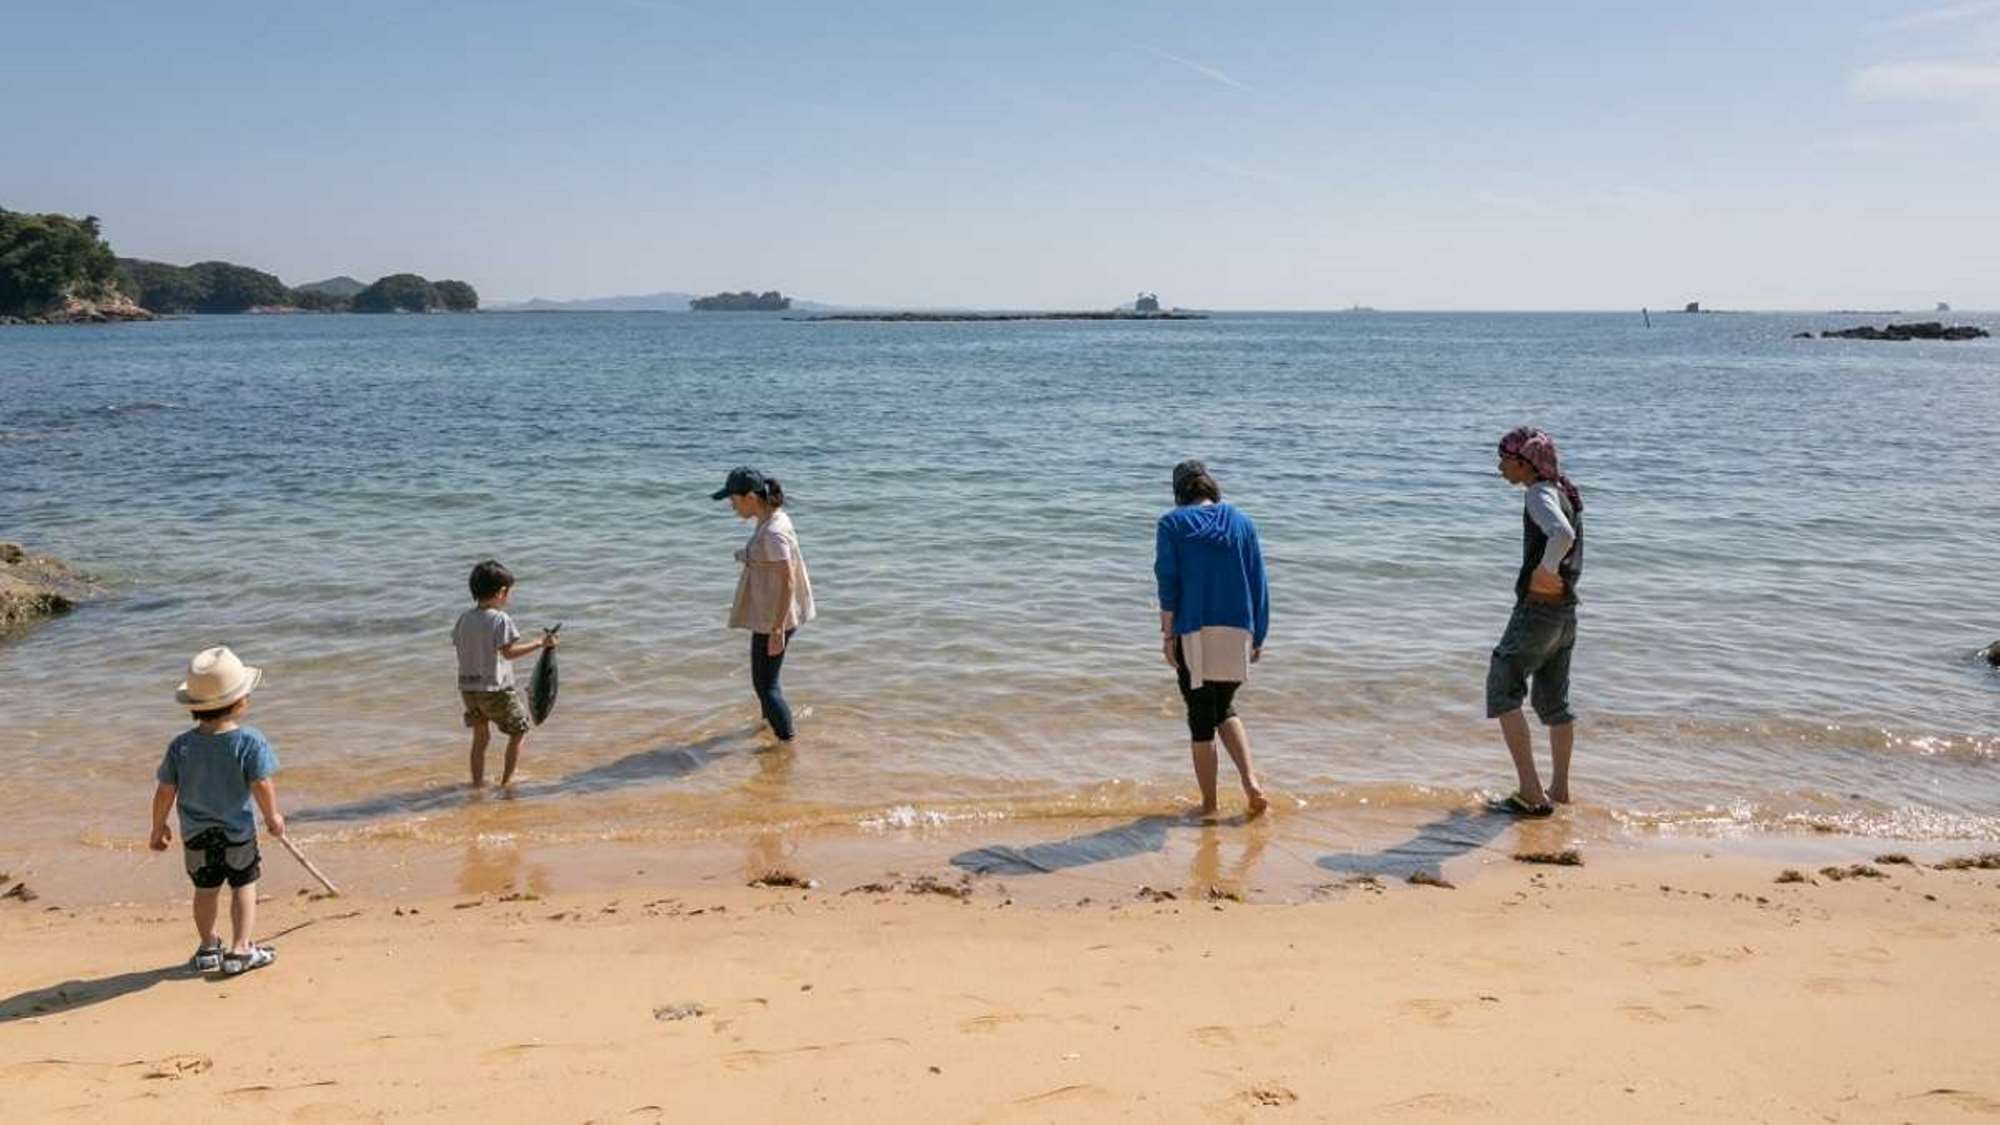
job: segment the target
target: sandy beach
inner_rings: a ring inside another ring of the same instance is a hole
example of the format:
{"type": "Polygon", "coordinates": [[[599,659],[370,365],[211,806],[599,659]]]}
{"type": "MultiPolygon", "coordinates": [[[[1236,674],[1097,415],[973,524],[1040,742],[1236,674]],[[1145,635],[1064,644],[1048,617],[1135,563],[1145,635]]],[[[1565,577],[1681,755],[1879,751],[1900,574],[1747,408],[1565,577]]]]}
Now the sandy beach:
{"type": "Polygon", "coordinates": [[[1242,902],[1176,888],[1171,896],[1044,883],[1018,898],[1010,880],[918,873],[808,888],[678,887],[544,895],[527,890],[402,900],[311,896],[290,869],[271,879],[261,928],[281,953],[275,967],[232,980],[198,978],[181,967],[192,943],[183,900],[72,909],[54,903],[0,900],[0,1068],[10,1120],[402,1120],[597,1121],[1553,1120],[1942,1121],[2000,1117],[2000,1084],[1987,1037],[2000,1008],[2000,871],[1874,864],[1881,875],[1775,883],[1781,864],[1761,856],[1658,850],[1592,853],[1583,867],[1532,866],[1495,853],[1444,868],[1450,889],[1354,875],[1295,903],[1242,902]]]}

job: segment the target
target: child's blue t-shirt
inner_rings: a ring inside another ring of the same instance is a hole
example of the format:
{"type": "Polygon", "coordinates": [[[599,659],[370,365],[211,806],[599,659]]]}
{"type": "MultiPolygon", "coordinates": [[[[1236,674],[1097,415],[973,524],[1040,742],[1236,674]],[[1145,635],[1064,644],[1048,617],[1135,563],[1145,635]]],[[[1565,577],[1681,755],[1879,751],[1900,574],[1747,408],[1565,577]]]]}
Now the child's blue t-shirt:
{"type": "Polygon", "coordinates": [[[241,726],[233,731],[206,735],[198,729],[189,730],[172,741],[155,775],[160,783],[176,786],[183,842],[209,827],[221,827],[230,840],[240,842],[254,837],[256,820],[250,793],[250,783],[270,777],[278,767],[276,754],[259,730],[241,726]]]}

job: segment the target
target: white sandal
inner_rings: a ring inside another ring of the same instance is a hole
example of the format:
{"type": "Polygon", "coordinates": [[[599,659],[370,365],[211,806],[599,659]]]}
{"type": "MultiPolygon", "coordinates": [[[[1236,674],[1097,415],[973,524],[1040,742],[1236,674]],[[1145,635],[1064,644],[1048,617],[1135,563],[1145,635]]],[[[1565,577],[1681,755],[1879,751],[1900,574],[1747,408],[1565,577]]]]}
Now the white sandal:
{"type": "Polygon", "coordinates": [[[221,969],[225,947],[219,939],[213,944],[204,944],[198,946],[190,961],[191,968],[198,973],[216,972],[221,969]]]}
{"type": "Polygon", "coordinates": [[[270,965],[275,959],[275,950],[268,947],[252,945],[247,953],[243,954],[228,953],[223,955],[221,963],[222,972],[226,975],[236,975],[270,965]]]}

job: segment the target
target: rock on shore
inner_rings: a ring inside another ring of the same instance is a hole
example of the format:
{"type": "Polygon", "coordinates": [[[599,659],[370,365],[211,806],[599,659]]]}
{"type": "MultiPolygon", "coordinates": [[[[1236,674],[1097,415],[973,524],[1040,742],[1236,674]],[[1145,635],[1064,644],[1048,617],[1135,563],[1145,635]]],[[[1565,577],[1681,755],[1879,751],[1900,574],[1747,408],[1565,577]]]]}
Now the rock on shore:
{"type": "Polygon", "coordinates": [[[67,612],[80,600],[85,600],[98,591],[96,585],[83,575],[56,559],[30,554],[18,544],[0,541],[0,634],[37,620],[67,612]]]}
{"type": "Polygon", "coordinates": [[[101,324],[134,321],[149,321],[157,319],[156,315],[140,306],[124,293],[115,293],[110,297],[95,299],[69,295],[35,315],[24,317],[0,316],[0,325],[101,324]]]}

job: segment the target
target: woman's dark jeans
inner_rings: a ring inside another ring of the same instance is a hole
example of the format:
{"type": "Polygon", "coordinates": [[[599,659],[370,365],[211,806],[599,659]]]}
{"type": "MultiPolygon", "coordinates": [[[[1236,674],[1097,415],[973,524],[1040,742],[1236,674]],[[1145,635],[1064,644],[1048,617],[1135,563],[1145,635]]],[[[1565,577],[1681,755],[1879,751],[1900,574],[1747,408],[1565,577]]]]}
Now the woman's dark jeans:
{"type": "MultiPolygon", "coordinates": [[[[792,712],[782,693],[779,680],[784,660],[784,653],[774,656],[768,654],[769,633],[752,633],[751,666],[753,688],[758,698],[764,718],[780,740],[790,741],[794,736],[792,712]]],[[[786,634],[788,651],[790,640],[797,630],[789,630],[786,634]]]]}

